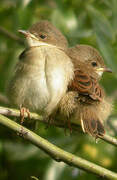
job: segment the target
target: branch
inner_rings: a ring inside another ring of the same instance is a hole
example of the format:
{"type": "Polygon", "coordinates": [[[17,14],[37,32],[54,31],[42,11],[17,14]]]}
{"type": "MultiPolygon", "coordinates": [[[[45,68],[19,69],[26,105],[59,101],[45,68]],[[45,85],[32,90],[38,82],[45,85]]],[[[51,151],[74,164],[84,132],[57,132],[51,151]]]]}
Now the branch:
{"type": "MultiPolygon", "coordinates": [[[[15,109],[3,107],[0,106],[0,114],[8,116],[19,117],[20,117],[20,111],[15,109]]],[[[117,147],[117,139],[106,134],[102,137],[98,137],[101,139],[109,143],[110,144],[111,144],[117,147]]],[[[44,122],[43,116],[40,115],[35,113],[30,113],[30,116],[31,120],[43,122],[41,123],[49,123],[45,121],[44,122]]],[[[81,131],[81,129],[77,123],[78,122],[72,123],[71,121],[72,125],[71,123],[72,127],[72,129],[77,131],[81,131]]],[[[54,120],[53,125],[60,127],[63,127],[64,129],[64,125],[62,121],[55,121],[54,120]]],[[[28,117],[27,113],[25,113],[24,116],[26,118],[28,117]]]]}
{"type": "Polygon", "coordinates": [[[10,32],[4,28],[0,26],[0,33],[1,33],[6,36],[13,40],[15,40],[17,43],[22,44],[24,45],[24,41],[20,38],[14,34],[10,32]]]}
{"type": "Polygon", "coordinates": [[[22,126],[13,121],[2,115],[0,115],[0,123],[5,126],[9,128],[17,133],[21,134],[22,131],[22,137],[23,137],[41,149],[45,152],[55,160],[59,162],[62,161],[68,164],[69,165],[79,168],[92,173],[111,180],[117,180],[117,173],[115,173],[102,167],[88,161],[74,155],[63,150],[52,144],[46,140],[42,138],[33,132],[22,126]]]}
{"type": "MultiPolygon", "coordinates": [[[[6,107],[4,107],[0,106],[0,114],[7,116],[16,117],[20,117],[20,111],[19,110],[6,107]]],[[[40,114],[30,112],[30,120],[37,121],[47,124],[48,124],[48,121],[45,121],[43,117],[44,116],[38,115],[40,114]]],[[[52,125],[56,125],[55,126],[64,128],[65,127],[62,121],[56,121],[52,122],[52,125]]],[[[80,127],[80,126],[76,124],[72,124],[72,128],[77,131],[82,129],[80,127]]],[[[24,118],[28,118],[28,115],[25,111],[24,116],[24,118]]]]}
{"type": "MultiPolygon", "coordinates": [[[[0,114],[6,115],[7,116],[20,117],[20,111],[18,110],[6,107],[4,107],[0,106],[0,114]]],[[[43,117],[35,113],[30,113],[30,118],[34,120],[43,121],[43,117]]],[[[27,113],[25,113],[24,116],[26,119],[28,117],[27,113]]]]}
{"type": "Polygon", "coordinates": [[[110,144],[115,145],[113,146],[117,146],[117,139],[106,134],[102,137],[100,137],[101,139],[109,143],[110,144]]]}

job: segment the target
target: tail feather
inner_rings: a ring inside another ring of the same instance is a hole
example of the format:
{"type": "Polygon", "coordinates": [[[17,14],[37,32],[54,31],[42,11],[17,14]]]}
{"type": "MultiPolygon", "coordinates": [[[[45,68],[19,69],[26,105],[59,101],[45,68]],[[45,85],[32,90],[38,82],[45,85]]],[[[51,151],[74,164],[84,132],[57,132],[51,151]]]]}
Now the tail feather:
{"type": "Polygon", "coordinates": [[[86,112],[82,114],[81,117],[81,124],[83,131],[84,132],[85,132],[91,135],[96,138],[100,136],[103,136],[105,133],[104,126],[97,116],[92,113],[88,114],[90,113],[87,114],[86,112]]]}

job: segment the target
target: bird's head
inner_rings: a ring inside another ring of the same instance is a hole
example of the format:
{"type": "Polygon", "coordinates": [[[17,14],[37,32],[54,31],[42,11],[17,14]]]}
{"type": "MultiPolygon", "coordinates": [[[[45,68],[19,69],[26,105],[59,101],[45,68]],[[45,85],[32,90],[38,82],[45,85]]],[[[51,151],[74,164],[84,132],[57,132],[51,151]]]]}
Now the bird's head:
{"type": "Polygon", "coordinates": [[[71,58],[72,56],[73,63],[75,67],[76,70],[78,67],[85,72],[89,75],[93,77],[98,80],[100,79],[104,72],[112,72],[109,68],[108,69],[104,63],[104,60],[103,59],[99,53],[96,49],[90,46],[86,45],[78,45],[74,47],[69,50],[68,54],[71,58]]]}
{"type": "Polygon", "coordinates": [[[63,50],[67,48],[68,44],[67,40],[59,30],[55,27],[48,21],[44,20],[46,21],[42,21],[35,23],[31,28],[30,27],[28,31],[20,30],[18,31],[21,33],[25,36],[27,45],[29,46],[27,47],[38,46],[45,45],[49,46],[53,46],[63,49],[63,50]]]}

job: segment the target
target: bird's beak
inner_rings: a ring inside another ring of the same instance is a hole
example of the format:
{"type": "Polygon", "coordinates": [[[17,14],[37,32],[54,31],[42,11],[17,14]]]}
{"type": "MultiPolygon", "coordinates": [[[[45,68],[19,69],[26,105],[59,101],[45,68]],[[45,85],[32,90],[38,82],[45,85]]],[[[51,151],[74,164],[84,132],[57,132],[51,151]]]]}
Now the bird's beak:
{"type": "Polygon", "coordinates": [[[110,68],[104,67],[102,68],[98,68],[97,71],[100,72],[108,72],[112,73],[112,70],[110,68]]]}
{"type": "Polygon", "coordinates": [[[22,34],[26,37],[29,36],[29,32],[24,30],[18,30],[18,32],[22,34]]]}
{"type": "Polygon", "coordinates": [[[105,69],[104,67],[104,72],[107,72],[112,73],[112,70],[111,69],[106,67],[105,69]]]}
{"type": "Polygon", "coordinates": [[[36,40],[38,40],[38,38],[34,35],[28,31],[22,30],[18,30],[18,32],[22,34],[27,38],[27,37],[32,38],[36,40]]]}

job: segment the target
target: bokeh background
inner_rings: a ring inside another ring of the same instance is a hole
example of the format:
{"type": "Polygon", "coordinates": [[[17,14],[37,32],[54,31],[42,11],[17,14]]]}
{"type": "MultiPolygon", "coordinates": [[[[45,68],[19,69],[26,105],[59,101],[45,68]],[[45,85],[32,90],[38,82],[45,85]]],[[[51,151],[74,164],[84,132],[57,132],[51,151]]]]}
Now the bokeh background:
{"type": "MultiPolygon", "coordinates": [[[[15,35],[20,36],[17,31],[19,29],[27,29],[35,22],[45,19],[51,21],[56,27],[60,29],[67,38],[69,42],[69,46],[73,46],[76,44],[86,44],[91,45],[99,50],[104,59],[105,63],[113,70],[113,74],[104,74],[101,84],[103,85],[108,95],[114,99],[113,108],[113,112],[106,124],[106,130],[110,135],[117,136],[117,1],[115,0],[37,0],[0,0],[0,105],[7,106],[7,101],[5,98],[6,87],[12,73],[14,66],[18,59],[18,57],[24,48],[23,44],[10,38],[3,33],[1,29],[4,28],[15,35]]],[[[57,163],[36,147],[28,142],[23,140],[10,130],[0,125],[0,180],[30,180],[32,175],[40,179],[38,180],[59,180],[63,179],[74,180],[78,179],[80,180],[91,179],[95,180],[102,179],[91,174],[69,166],[63,163],[57,163]]],[[[87,135],[78,133],[74,133],[71,135],[65,135],[63,129],[52,127],[45,129],[45,125],[40,124],[38,134],[53,143],[67,151],[75,154],[111,170],[117,172],[117,149],[111,145],[100,140],[97,144],[95,140],[87,135]]]]}

